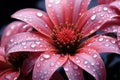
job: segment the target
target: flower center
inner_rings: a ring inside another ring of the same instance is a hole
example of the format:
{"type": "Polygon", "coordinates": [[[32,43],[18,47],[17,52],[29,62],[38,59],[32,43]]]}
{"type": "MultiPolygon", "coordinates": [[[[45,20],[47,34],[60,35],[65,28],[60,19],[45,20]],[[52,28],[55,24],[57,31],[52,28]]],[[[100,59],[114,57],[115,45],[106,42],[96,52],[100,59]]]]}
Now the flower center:
{"type": "Polygon", "coordinates": [[[55,30],[53,34],[53,39],[56,47],[59,52],[59,53],[64,54],[68,54],[73,55],[78,48],[80,43],[81,38],[81,34],[80,33],[76,33],[78,32],[76,31],[72,28],[65,28],[67,27],[63,28],[59,30],[55,30]]]}
{"type": "Polygon", "coordinates": [[[70,29],[62,29],[61,31],[56,34],[57,39],[60,43],[69,44],[67,43],[72,43],[76,38],[74,31],[70,29]]]}

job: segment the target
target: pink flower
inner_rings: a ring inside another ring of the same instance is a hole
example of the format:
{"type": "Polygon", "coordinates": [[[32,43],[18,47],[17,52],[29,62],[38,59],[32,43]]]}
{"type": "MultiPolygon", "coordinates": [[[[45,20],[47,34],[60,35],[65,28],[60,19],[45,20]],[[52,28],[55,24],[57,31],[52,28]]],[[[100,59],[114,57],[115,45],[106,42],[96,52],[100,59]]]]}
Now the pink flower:
{"type": "Polygon", "coordinates": [[[119,15],[119,16],[113,18],[112,20],[107,22],[102,26],[100,30],[101,30],[105,33],[117,33],[117,43],[119,46],[120,49],[120,17],[119,18],[120,15],[120,2],[119,0],[103,0],[105,1],[101,0],[98,0],[98,3],[101,4],[105,4],[109,6],[117,15],[119,15]]]}
{"type": "Polygon", "coordinates": [[[23,21],[27,23],[32,26],[35,30],[29,32],[25,32],[17,34],[11,38],[6,47],[6,55],[10,55],[11,53],[27,51],[32,53],[32,56],[28,58],[25,62],[28,65],[23,64],[23,70],[25,70],[23,73],[27,74],[33,70],[32,80],[49,80],[54,73],[58,68],[62,66],[64,69],[67,75],[70,80],[84,80],[83,70],[84,70],[89,73],[97,80],[105,80],[106,78],[106,73],[104,64],[99,54],[105,52],[111,52],[118,53],[120,52],[118,47],[116,44],[116,39],[103,35],[99,34],[90,38],[89,37],[95,32],[106,22],[117,16],[116,12],[112,11],[113,10],[107,6],[109,5],[100,5],[88,10],[88,6],[90,2],[90,0],[46,0],[46,5],[47,13],[39,10],[37,9],[23,9],[19,11],[12,15],[12,17],[23,21]]]}
{"type": "Polygon", "coordinates": [[[24,32],[28,31],[32,29],[31,26],[30,26],[23,22],[19,21],[15,21],[15,22],[10,23],[5,29],[2,36],[1,40],[0,49],[0,66],[1,64],[0,69],[0,80],[14,80],[18,79],[18,78],[20,75],[20,63],[22,60],[21,61],[18,59],[22,59],[20,58],[25,59],[23,58],[21,57],[23,56],[18,55],[14,54],[16,55],[12,54],[8,55],[10,56],[6,56],[5,49],[5,47],[10,38],[11,37],[16,34],[21,33],[19,32],[24,32]]]}

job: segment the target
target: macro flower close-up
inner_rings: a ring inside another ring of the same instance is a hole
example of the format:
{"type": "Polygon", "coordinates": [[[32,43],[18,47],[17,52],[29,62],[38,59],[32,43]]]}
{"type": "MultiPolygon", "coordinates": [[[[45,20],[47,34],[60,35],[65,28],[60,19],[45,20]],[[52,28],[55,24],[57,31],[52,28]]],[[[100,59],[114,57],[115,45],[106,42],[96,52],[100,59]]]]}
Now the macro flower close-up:
{"type": "Polygon", "coordinates": [[[6,56],[5,50],[5,46],[8,41],[9,41],[10,37],[11,37],[16,34],[23,32],[29,31],[32,30],[32,27],[23,22],[19,21],[15,21],[13,22],[8,25],[7,26],[3,33],[3,34],[1,38],[0,51],[0,65],[1,63],[0,72],[0,80],[14,80],[18,79],[18,78],[20,75],[20,68],[22,63],[25,58],[27,58],[28,54],[27,53],[23,53],[19,55],[20,54],[12,54],[8,56],[6,56]],[[17,28],[14,28],[15,27],[17,28]],[[20,60],[21,59],[23,60],[20,60]]]}
{"type": "MultiPolygon", "coordinates": [[[[63,76],[59,73],[62,68],[68,80],[86,80],[84,72],[85,72],[90,75],[93,79],[94,80],[106,80],[106,68],[102,58],[101,59],[101,54],[104,53],[114,53],[118,54],[120,53],[120,49],[118,45],[118,39],[114,37],[108,35],[106,34],[110,32],[107,29],[112,26],[116,23],[118,22],[119,15],[116,10],[113,6],[117,4],[108,4],[113,1],[110,1],[106,0],[106,4],[102,0],[98,0],[99,5],[95,6],[96,7],[89,8],[89,3],[90,5],[91,0],[45,0],[45,2],[46,12],[38,9],[32,8],[28,8],[19,10],[12,14],[11,17],[17,20],[17,21],[10,24],[4,31],[1,40],[1,46],[4,50],[4,55],[6,59],[9,62],[16,67],[16,66],[20,68],[19,77],[16,78],[19,80],[29,79],[32,80],[55,80],[59,77],[59,80],[65,80],[67,79],[63,79],[63,76]],[[102,31],[104,32],[98,32],[100,31],[98,30],[102,31]],[[31,78],[26,78],[26,77],[30,77],[31,78]],[[112,21],[112,25],[110,24],[112,21]],[[24,75],[24,78],[20,78],[23,77],[24,75]]],[[[4,78],[0,77],[0,80],[4,78]]],[[[9,79],[7,80],[11,80],[13,79],[9,79]]],[[[3,75],[4,77],[4,74],[0,74],[3,75]]],[[[110,31],[113,32],[115,31],[110,31]]]]}

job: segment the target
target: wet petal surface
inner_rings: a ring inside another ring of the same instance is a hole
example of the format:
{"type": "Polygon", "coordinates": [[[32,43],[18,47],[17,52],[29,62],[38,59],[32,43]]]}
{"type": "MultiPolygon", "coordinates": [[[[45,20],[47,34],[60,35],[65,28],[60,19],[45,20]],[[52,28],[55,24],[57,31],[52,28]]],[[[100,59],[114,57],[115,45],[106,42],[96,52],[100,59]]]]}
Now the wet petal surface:
{"type": "Polygon", "coordinates": [[[4,72],[0,77],[0,80],[17,80],[19,76],[20,72],[20,70],[16,71],[13,70],[13,69],[9,69],[5,71],[4,72]]]}
{"type": "Polygon", "coordinates": [[[81,67],[80,69],[80,67],[69,60],[64,64],[64,69],[69,79],[70,80],[84,80],[83,71],[81,67]]]}
{"type": "Polygon", "coordinates": [[[111,20],[112,18],[117,16],[117,14],[115,14],[115,12],[110,9],[112,8],[110,8],[106,5],[101,5],[97,6],[89,10],[85,13],[81,16],[83,17],[80,17],[78,22],[76,26],[76,27],[84,36],[84,37],[89,35],[93,33],[98,30],[101,26],[102,25],[106,22],[111,20]]]}
{"type": "Polygon", "coordinates": [[[51,28],[52,30],[54,26],[53,25],[50,20],[48,16],[45,12],[35,9],[29,9],[31,8],[27,9],[23,9],[18,11],[12,15],[12,17],[26,22],[27,23],[32,26],[41,33],[49,37],[50,37],[51,32],[51,28]]]}
{"type": "Polygon", "coordinates": [[[72,24],[71,23],[75,24],[78,18],[79,16],[80,18],[80,15],[78,15],[86,11],[90,2],[90,0],[85,1],[83,0],[73,0],[75,1],[71,0],[56,0],[58,1],[54,0],[46,0],[46,6],[48,14],[51,19],[55,25],[59,25],[63,24],[63,25],[67,23],[68,23],[72,24]]]}
{"type": "Polygon", "coordinates": [[[4,47],[10,38],[12,36],[18,33],[24,32],[32,30],[32,27],[25,23],[20,21],[15,21],[9,24],[8,25],[5,29],[2,36],[1,41],[1,46],[4,47]]]}
{"type": "Polygon", "coordinates": [[[34,32],[27,32],[25,33],[21,33],[16,35],[12,37],[6,47],[6,53],[8,54],[13,52],[26,51],[36,52],[45,51],[50,51],[53,47],[53,46],[40,36],[38,33],[34,32]]]}
{"type": "Polygon", "coordinates": [[[78,53],[74,55],[76,56],[70,56],[70,59],[77,65],[89,73],[97,80],[106,80],[106,73],[104,64],[99,54],[97,54],[99,53],[94,50],[89,48],[82,48],[78,51],[78,53]]]}
{"type": "Polygon", "coordinates": [[[118,53],[119,55],[120,51],[116,42],[117,40],[111,37],[106,36],[102,35],[98,35],[96,36],[95,36],[87,40],[83,45],[83,47],[95,49],[98,53],[110,52],[117,53],[118,53]]]}
{"type": "Polygon", "coordinates": [[[59,56],[61,55],[54,53],[56,52],[46,52],[42,54],[41,55],[37,60],[35,64],[35,66],[33,72],[33,80],[40,80],[38,79],[43,80],[49,80],[50,78],[56,70],[60,67],[66,62],[67,58],[67,56],[59,56]]]}

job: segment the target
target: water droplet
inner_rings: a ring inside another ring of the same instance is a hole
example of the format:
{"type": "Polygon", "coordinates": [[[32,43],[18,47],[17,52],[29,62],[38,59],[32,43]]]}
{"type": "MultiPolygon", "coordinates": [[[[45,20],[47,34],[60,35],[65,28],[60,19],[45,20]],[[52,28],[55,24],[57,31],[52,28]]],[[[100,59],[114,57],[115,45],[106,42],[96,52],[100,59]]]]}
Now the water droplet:
{"type": "Polygon", "coordinates": [[[78,69],[78,66],[74,65],[73,67],[74,69],[78,69]]]}
{"type": "Polygon", "coordinates": [[[88,61],[84,61],[84,64],[88,64],[88,61]]]}
{"type": "Polygon", "coordinates": [[[108,47],[109,45],[109,43],[105,43],[105,46],[108,47]]]}
{"type": "Polygon", "coordinates": [[[44,71],[45,76],[48,72],[46,71],[44,71]]]}
{"type": "Polygon", "coordinates": [[[7,31],[6,34],[6,36],[9,36],[11,33],[11,31],[7,31]]]}
{"type": "Polygon", "coordinates": [[[66,71],[70,70],[68,68],[64,68],[65,72],[66,71]]]}
{"type": "Polygon", "coordinates": [[[15,27],[15,25],[13,25],[12,24],[11,29],[14,29],[15,27]]]}
{"type": "Polygon", "coordinates": [[[41,42],[39,41],[34,42],[39,45],[41,42]]]}
{"type": "Polygon", "coordinates": [[[24,29],[28,27],[28,25],[24,25],[23,27],[24,29]]]}
{"type": "Polygon", "coordinates": [[[11,80],[11,76],[10,75],[6,75],[5,78],[9,80],[10,78],[11,80]]]}
{"type": "Polygon", "coordinates": [[[26,42],[22,42],[23,47],[25,44],[26,46],[26,42]]]}
{"type": "Polygon", "coordinates": [[[94,77],[97,75],[93,74],[94,77]]]}
{"type": "Polygon", "coordinates": [[[96,16],[97,15],[92,15],[91,18],[91,20],[95,20],[96,16]]]}
{"type": "Polygon", "coordinates": [[[26,49],[28,47],[26,46],[22,47],[26,49]]]}
{"type": "Polygon", "coordinates": [[[40,64],[38,62],[37,67],[40,67],[40,64]]]}
{"type": "Polygon", "coordinates": [[[42,13],[38,12],[37,15],[38,17],[42,17],[44,15],[42,13]]]}
{"type": "Polygon", "coordinates": [[[96,63],[92,62],[91,65],[94,66],[95,64],[96,63]]]}
{"type": "Polygon", "coordinates": [[[80,60],[76,60],[76,63],[80,63],[80,60]]]}
{"type": "Polygon", "coordinates": [[[53,61],[51,64],[50,62],[50,66],[53,67],[54,65],[53,61]]]}
{"type": "Polygon", "coordinates": [[[9,40],[12,42],[14,42],[14,39],[9,40]]]}
{"type": "Polygon", "coordinates": [[[45,59],[42,57],[41,56],[40,61],[43,61],[45,59]]]}
{"type": "Polygon", "coordinates": [[[113,44],[117,42],[115,40],[111,40],[111,41],[113,44]]]}
{"type": "Polygon", "coordinates": [[[49,54],[43,54],[43,57],[47,59],[51,57],[50,56],[49,54]]]}
{"type": "Polygon", "coordinates": [[[61,3],[60,2],[60,0],[58,0],[54,3],[57,4],[61,3]]]}
{"type": "Polygon", "coordinates": [[[50,3],[53,3],[55,1],[51,0],[50,1],[50,3]]]}
{"type": "Polygon", "coordinates": [[[17,77],[14,77],[14,80],[17,80],[17,77]]]}
{"type": "Polygon", "coordinates": [[[97,40],[100,41],[100,42],[104,40],[104,38],[102,37],[97,40]]]}
{"type": "Polygon", "coordinates": [[[96,58],[98,56],[95,54],[94,53],[93,58],[96,58]]]}
{"type": "Polygon", "coordinates": [[[93,71],[96,71],[94,68],[93,71]]]}
{"type": "Polygon", "coordinates": [[[106,7],[104,7],[103,10],[107,11],[109,9],[106,7]]]}
{"type": "Polygon", "coordinates": [[[33,48],[35,48],[36,44],[32,43],[31,46],[33,48]]]}
{"type": "Polygon", "coordinates": [[[52,5],[50,4],[48,4],[48,7],[52,7],[52,5]]]}

